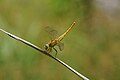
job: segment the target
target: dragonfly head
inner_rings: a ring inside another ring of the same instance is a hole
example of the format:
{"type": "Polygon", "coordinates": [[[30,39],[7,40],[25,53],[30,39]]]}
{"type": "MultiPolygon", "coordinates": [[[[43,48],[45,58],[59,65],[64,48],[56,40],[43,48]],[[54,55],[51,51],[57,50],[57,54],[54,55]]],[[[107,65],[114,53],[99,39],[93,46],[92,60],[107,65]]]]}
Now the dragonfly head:
{"type": "Polygon", "coordinates": [[[46,45],[44,46],[45,50],[49,50],[49,48],[50,48],[48,44],[44,44],[46,45]]]}

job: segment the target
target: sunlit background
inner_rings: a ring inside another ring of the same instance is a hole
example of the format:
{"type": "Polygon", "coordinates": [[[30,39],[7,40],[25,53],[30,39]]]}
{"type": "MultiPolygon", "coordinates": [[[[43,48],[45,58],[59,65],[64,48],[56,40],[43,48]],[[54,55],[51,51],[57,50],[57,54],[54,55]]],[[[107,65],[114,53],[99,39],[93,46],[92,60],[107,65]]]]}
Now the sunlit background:
{"type": "MultiPolygon", "coordinates": [[[[54,29],[58,32],[58,36],[65,32],[71,24],[72,24],[75,20],[76,24],[66,37],[63,40],[64,46],[64,50],[58,53],[57,57],[64,61],[79,72],[86,76],[92,80],[120,80],[120,0],[0,0],[0,28],[1,28],[20,37],[33,43],[42,48],[44,48],[44,45],[50,40],[50,36],[44,29],[47,25],[54,29]]],[[[81,80],[80,78],[64,67],[48,57],[16,40],[13,39],[0,32],[0,80],[81,80]]],[[[53,51],[52,55],[55,55],[55,52],[53,51]]]]}

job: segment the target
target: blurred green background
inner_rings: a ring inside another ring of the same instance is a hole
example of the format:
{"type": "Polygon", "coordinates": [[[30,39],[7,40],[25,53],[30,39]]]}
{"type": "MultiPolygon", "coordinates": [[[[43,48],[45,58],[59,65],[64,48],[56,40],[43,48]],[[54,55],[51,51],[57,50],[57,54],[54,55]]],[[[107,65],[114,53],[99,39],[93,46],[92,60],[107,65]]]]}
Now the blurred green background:
{"type": "MultiPolygon", "coordinates": [[[[64,32],[71,24],[72,22],[76,21],[76,25],[74,27],[70,32],[63,40],[65,45],[64,50],[57,55],[57,57],[69,64],[71,66],[79,72],[86,76],[92,80],[120,80],[120,21],[120,0],[0,0],[0,28],[6,29],[5,30],[33,43],[42,48],[50,39],[48,34],[43,29],[44,27],[49,26],[58,31],[58,36],[64,32]]],[[[49,58],[35,50],[27,46],[22,43],[11,38],[0,32],[0,80],[80,80],[80,78],[64,67],[53,60],[49,58]]],[[[54,51],[52,54],[55,55],[54,51]]]]}

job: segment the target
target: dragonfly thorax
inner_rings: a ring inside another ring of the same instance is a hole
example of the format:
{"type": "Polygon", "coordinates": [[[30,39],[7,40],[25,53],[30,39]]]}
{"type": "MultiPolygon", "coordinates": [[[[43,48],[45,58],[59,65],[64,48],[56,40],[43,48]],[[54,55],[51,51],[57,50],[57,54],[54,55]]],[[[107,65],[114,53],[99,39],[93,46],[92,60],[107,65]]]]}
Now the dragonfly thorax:
{"type": "Polygon", "coordinates": [[[50,41],[46,44],[45,45],[44,47],[45,49],[48,53],[52,51],[52,47],[53,49],[56,44],[57,46],[58,41],[59,40],[55,39],[50,41]]]}

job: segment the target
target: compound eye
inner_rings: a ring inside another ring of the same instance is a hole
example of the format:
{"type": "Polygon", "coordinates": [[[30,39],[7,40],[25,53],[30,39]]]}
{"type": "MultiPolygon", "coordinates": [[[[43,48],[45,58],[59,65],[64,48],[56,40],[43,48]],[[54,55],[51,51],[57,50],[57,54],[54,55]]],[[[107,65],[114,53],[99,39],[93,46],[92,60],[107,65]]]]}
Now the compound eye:
{"type": "Polygon", "coordinates": [[[49,49],[49,45],[47,44],[44,46],[46,51],[47,50],[49,49]]]}

